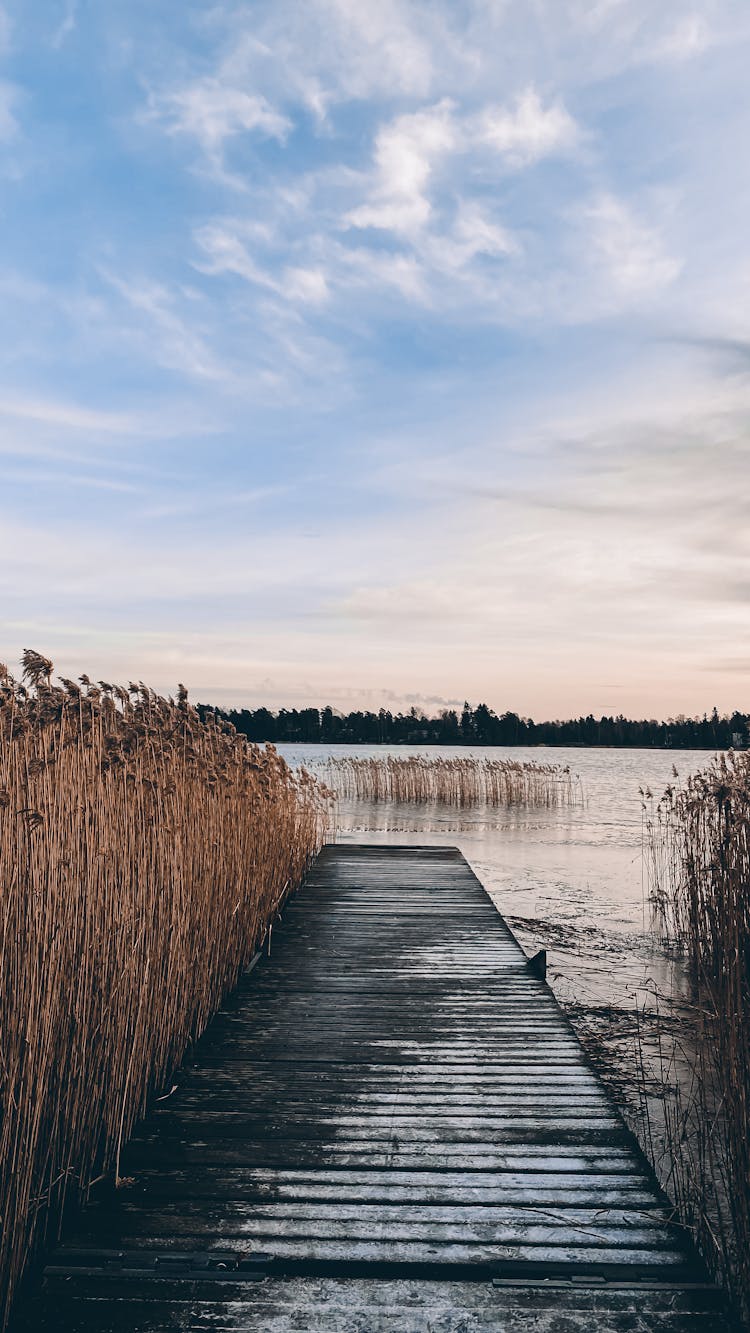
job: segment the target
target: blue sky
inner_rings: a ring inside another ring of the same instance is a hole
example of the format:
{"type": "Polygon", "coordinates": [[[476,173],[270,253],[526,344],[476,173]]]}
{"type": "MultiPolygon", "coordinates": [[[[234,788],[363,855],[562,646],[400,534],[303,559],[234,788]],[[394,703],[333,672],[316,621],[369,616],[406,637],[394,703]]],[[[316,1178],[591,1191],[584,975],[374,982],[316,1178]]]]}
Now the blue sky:
{"type": "Polygon", "coordinates": [[[188,686],[193,697],[227,703],[441,706],[468,698],[540,717],[586,711],[658,715],[748,706],[750,326],[749,6],[726,0],[474,0],[465,3],[341,0],[202,5],[162,0],[8,0],[0,10],[0,309],[0,655],[14,664],[26,645],[52,655],[60,672],[188,686]]]}

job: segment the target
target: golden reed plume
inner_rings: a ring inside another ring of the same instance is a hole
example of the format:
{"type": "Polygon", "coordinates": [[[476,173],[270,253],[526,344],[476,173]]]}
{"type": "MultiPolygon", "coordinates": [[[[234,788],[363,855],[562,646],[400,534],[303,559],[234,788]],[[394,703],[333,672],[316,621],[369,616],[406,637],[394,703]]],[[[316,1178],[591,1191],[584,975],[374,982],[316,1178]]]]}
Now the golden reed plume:
{"type": "Polygon", "coordinates": [[[92,1178],[119,1167],[119,1151],[153,1091],[162,1085],[254,953],[288,893],[298,885],[323,836],[328,794],[305,770],[293,774],[273,748],[250,745],[225,722],[201,720],[181,685],[176,702],[160,697],[141,683],[125,688],[83,678],[52,685],[52,662],[29,649],[23,656],[23,684],[0,670],[0,1102],[4,1111],[0,1132],[0,1275],[4,1291],[0,1326],[33,1241],[58,1216],[67,1195],[85,1196],[92,1178]]]}
{"type": "Polygon", "coordinates": [[[683,950],[690,968],[692,986],[690,1003],[680,996],[689,1031],[664,1063],[688,1064],[690,1078],[671,1080],[664,1110],[670,1175],[668,1186],[683,1221],[692,1228],[714,1273],[731,1289],[743,1319],[750,1324],[750,753],[731,753],[715,756],[706,769],[691,776],[684,786],[671,785],[658,803],[645,791],[646,847],[654,921],[663,939],[683,950]]]}
{"type": "Polygon", "coordinates": [[[567,767],[506,759],[495,759],[464,756],[450,758],[415,755],[399,756],[387,755],[369,758],[346,756],[329,760],[325,767],[327,781],[338,796],[349,799],[414,803],[438,803],[461,807],[485,804],[493,806],[547,806],[572,805],[582,801],[580,784],[567,767]]]}

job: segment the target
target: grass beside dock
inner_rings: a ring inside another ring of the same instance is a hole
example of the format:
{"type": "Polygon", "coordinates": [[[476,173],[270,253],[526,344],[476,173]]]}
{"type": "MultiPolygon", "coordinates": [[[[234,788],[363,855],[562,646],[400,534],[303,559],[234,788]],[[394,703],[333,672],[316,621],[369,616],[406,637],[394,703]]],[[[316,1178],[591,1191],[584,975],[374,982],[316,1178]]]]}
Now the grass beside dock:
{"type": "Polygon", "coordinates": [[[403,756],[351,757],[345,756],[329,760],[325,768],[326,780],[338,796],[349,799],[429,804],[434,803],[465,807],[484,804],[497,807],[513,806],[546,807],[577,804],[582,801],[580,781],[565,766],[507,759],[467,756],[448,757],[415,754],[403,756]]]}
{"type": "Polygon", "coordinates": [[[162,1085],[253,954],[286,895],[298,884],[322,837],[326,792],[303,771],[293,774],[273,749],[250,745],[226,723],[201,722],[181,686],[177,701],[160,697],[142,684],[120,687],[86,678],[52,684],[52,664],[37,653],[25,653],[22,683],[0,667],[0,875],[2,918],[0,941],[0,1103],[5,1110],[0,1131],[0,1284],[0,1328],[7,1315],[14,1288],[36,1238],[52,1236],[66,1197],[85,1195],[93,1178],[110,1171],[118,1176],[120,1149],[151,1093],[162,1085]]]}
{"type": "Polygon", "coordinates": [[[682,1216],[693,1229],[714,1272],[731,1289],[746,1320],[750,1321],[750,753],[731,753],[717,757],[683,786],[671,786],[649,816],[647,846],[655,924],[663,940],[684,952],[691,974],[690,1034],[677,1054],[690,1068],[691,1079],[676,1081],[665,1105],[671,1176],[669,1187],[682,1216]]]}

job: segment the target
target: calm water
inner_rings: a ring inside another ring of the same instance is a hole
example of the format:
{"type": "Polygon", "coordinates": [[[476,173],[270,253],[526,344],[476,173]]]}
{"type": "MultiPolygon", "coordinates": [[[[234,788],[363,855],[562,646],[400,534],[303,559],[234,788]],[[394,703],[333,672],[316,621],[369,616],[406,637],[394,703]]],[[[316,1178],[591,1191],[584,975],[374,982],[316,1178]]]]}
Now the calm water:
{"type": "MultiPolygon", "coordinates": [[[[529,952],[545,946],[549,954],[549,978],[562,1002],[589,1005],[611,1004],[628,1008],[655,987],[669,992],[675,981],[671,966],[649,939],[646,894],[643,878],[641,786],[659,795],[671,780],[673,763],[682,777],[706,764],[711,756],[705,751],[676,751],[501,747],[468,749],[424,746],[419,753],[449,755],[475,754],[568,765],[581,779],[584,803],[572,808],[530,810],[472,809],[387,803],[339,802],[337,820],[339,841],[446,843],[459,847],[529,952]]],[[[332,755],[383,755],[387,747],[346,746],[328,747],[298,744],[278,747],[291,764],[304,763],[314,771],[332,755]]],[[[404,756],[408,751],[403,747],[389,751],[404,756]]]]}

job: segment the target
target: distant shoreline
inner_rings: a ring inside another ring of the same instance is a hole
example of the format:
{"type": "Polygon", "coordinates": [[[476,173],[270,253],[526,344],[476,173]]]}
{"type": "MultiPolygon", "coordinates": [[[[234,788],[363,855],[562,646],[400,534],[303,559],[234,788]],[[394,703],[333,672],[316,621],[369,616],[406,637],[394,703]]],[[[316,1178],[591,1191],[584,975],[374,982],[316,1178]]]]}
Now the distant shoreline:
{"type": "Polygon", "coordinates": [[[747,750],[747,746],[736,747],[693,744],[666,745],[662,744],[603,744],[583,742],[483,742],[477,741],[448,743],[431,741],[372,741],[350,740],[325,741],[319,740],[284,740],[257,741],[262,744],[310,746],[315,745],[323,747],[330,745],[342,746],[399,749],[405,749],[414,747],[442,749],[449,748],[550,749],[648,750],[684,752],[698,750],[708,753],[725,752],[730,749],[747,750]]]}
{"type": "Polygon", "coordinates": [[[407,713],[393,713],[383,707],[377,712],[358,711],[342,714],[331,707],[294,709],[221,709],[203,704],[197,705],[202,718],[211,713],[228,722],[251,741],[259,743],[421,747],[430,745],[462,747],[481,746],[552,748],[578,748],[723,751],[747,749],[750,742],[750,715],[738,712],[721,716],[716,709],[700,718],[679,716],[665,720],[586,715],[572,719],[537,722],[509,711],[499,715],[483,703],[473,707],[467,702],[460,712],[446,707],[435,717],[428,717],[414,707],[407,713]]]}

